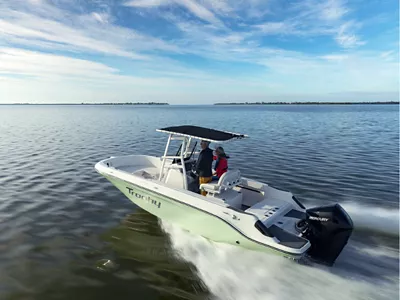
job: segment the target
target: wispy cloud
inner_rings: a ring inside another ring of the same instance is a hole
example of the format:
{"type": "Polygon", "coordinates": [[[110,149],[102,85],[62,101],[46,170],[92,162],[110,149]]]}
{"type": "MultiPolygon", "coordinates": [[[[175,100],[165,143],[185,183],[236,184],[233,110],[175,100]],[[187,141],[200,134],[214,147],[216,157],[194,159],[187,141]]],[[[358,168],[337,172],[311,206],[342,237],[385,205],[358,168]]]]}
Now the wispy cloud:
{"type": "Polygon", "coordinates": [[[118,70],[100,63],[58,55],[47,54],[14,48],[0,48],[0,74],[13,74],[31,76],[39,78],[52,78],[55,76],[74,76],[96,78],[104,78],[106,76],[118,74],[118,70]]]}
{"type": "Polygon", "coordinates": [[[317,15],[320,20],[324,22],[321,26],[326,26],[330,32],[334,33],[334,37],[336,42],[342,47],[347,48],[364,45],[365,43],[361,38],[357,36],[356,31],[360,26],[360,24],[358,24],[352,19],[348,20],[344,18],[349,14],[351,10],[347,7],[344,1],[340,0],[331,0],[321,3],[315,4],[315,10],[310,10],[317,15]]]}
{"type": "Polygon", "coordinates": [[[352,48],[358,46],[364,45],[366,43],[365,42],[361,40],[358,36],[353,33],[352,34],[351,26],[352,28],[352,24],[351,22],[347,22],[347,23],[342,24],[339,28],[335,38],[338,44],[345,48],[352,48]]]}
{"type": "Polygon", "coordinates": [[[193,0],[149,0],[151,1],[143,0],[133,0],[124,4],[127,6],[145,8],[152,8],[162,6],[174,5],[178,5],[185,8],[195,16],[207,22],[217,24],[221,24],[221,22],[212,12],[202,5],[193,0]]]}
{"type": "Polygon", "coordinates": [[[197,85],[195,83],[208,83],[219,80],[219,82],[231,83],[246,82],[246,84],[262,84],[262,82],[250,78],[234,79],[227,78],[223,79],[215,75],[210,75],[205,72],[192,70],[175,64],[171,61],[165,60],[161,61],[162,64],[158,67],[151,65],[146,65],[148,62],[141,66],[145,68],[141,76],[125,75],[118,69],[99,62],[65,56],[26,50],[15,48],[0,48],[0,76],[10,74],[21,76],[25,76],[39,80],[68,80],[89,81],[96,82],[107,85],[118,83],[119,85],[126,84],[141,86],[151,85],[156,86],[171,86],[180,87],[197,85]]]}
{"type": "Polygon", "coordinates": [[[321,4],[320,8],[321,14],[321,18],[328,21],[334,21],[339,20],[349,12],[349,8],[346,7],[343,1],[334,0],[330,0],[321,4]]]}
{"type": "Polygon", "coordinates": [[[42,47],[43,45],[47,48],[60,49],[74,51],[85,51],[108,54],[136,59],[150,59],[147,55],[137,53],[140,51],[146,51],[153,52],[158,50],[165,51],[177,52],[178,49],[164,41],[153,37],[144,35],[132,29],[124,28],[110,23],[110,18],[107,14],[94,12],[89,14],[78,15],[65,12],[51,5],[39,3],[35,8],[36,14],[31,13],[29,9],[25,9],[21,11],[16,11],[11,5],[8,7],[3,4],[0,11],[0,41],[17,44],[42,47]]]}
{"type": "Polygon", "coordinates": [[[394,50],[389,50],[391,51],[386,51],[381,53],[380,56],[383,60],[388,61],[399,61],[399,59],[398,52],[396,56],[396,51],[394,50]]]}
{"type": "Polygon", "coordinates": [[[284,35],[304,37],[332,36],[339,46],[346,48],[350,48],[366,44],[356,33],[361,26],[361,24],[351,19],[345,18],[351,11],[342,0],[317,1],[315,0],[305,0],[291,6],[289,10],[289,16],[284,16],[282,21],[266,22],[252,26],[261,32],[258,34],[273,35],[284,35]]]}
{"type": "Polygon", "coordinates": [[[340,61],[338,62],[346,60],[350,57],[348,55],[338,54],[334,54],[330,55],[325,55],[321,56],[321,58],[329,61],[340,61]]]}
{"type": "Polygon", "coordinates": [[[137,8],[147,8],[145,9],[170,6],[179,6],[185,8],[189,12],[200,19],[207,22],[220,25],[224,25],[220,18],[228,17],[237,20],[248,18],[258,19],[270,13],[269,6],[271,1],[257,0],[239,1],[235,0],[162,0],[132,0],[125,3],[125,5],[137,8]]]}
{"type": "Polygon", "coordinates": [[[109,15],[105,13],[101,13],[93,12],[91,15],[93,18],[99,22],[104,24],[105,23],[109,23],[110,16],[109,15]]]}
{"type": "Polygon", "coordinates": [[[254,25],[254,27],[258,29],[264,34],[275,34],[292,35],[299,34],[299,33],[296,27],[296,24],[292,22],[286,22],[282,21],[280,22],[268,22],[260,24],[254,25]]]}
{"type": "Polygon", "coordinates": [[[59,0],[55,2],[46,0],[5,0],[0,3],[0,95],[14,94],[24,98],[30,94],[19,91],[17,87],[22,85],[33,92],[36,82],[44,94],[52,86],[57,86],[67,95],[75,84],[79,87],[72,93],[86,97],[92,94],[102,98],[112,97],[112,93],[104,93],[104,89],[116,90],[127,99],[133,95],[156,95],[162,97],[163,91],[175,95],[194,95],[206,91],[227,97],[253,95],[259,97],[277,95],[284,90],[290,90],[299,95],[309,91],[322,94],[349,91],[362,91],[372,93],[398,90],[398,42],[369,49],[368,37],[363,30],[370,20],[357,16],[355,6],[341,0],[309,0],[289,2],[254,0],[243,1],[229,0],[133,0],[122,3],[99,0],[89,5],[77,0],[59,0]]]}
{"type": "Polygon", "coordinates": [[[137,7],[147,8],[156,7],[160,6],[167,5],[174,2],[173,0],[133,0],[125,3],[124,5],[128,6],[137,7]]]}
{"type": "Polygon", "coordinates": [[[299,18],[305,20],[319,20],[330,23],[342,20],[351,10],[346,6],[346,2],[341,0],[329,0],[325,1],[317,0],[305,0],[303,1],[296,2],[290,6],[290,11],[296,12],[299,18]]]}

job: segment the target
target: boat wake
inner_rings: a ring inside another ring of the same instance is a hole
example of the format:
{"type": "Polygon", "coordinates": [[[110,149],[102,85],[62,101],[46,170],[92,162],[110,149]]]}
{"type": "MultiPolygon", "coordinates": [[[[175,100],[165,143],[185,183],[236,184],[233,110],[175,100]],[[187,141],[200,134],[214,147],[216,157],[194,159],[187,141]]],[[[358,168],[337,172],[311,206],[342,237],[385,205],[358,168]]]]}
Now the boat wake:
{"type": "Polygon", "coordinates": [[[308,299],[344,300],[349,299],[398,299],[398,290],[396,278],[386,283],[378,282],[366,282],[360,279],[355,279],[354,274],[344,275],[337,275],[328,268],[304,266],[278,256],[246,250],[238,247],[211,242],[201,237],[195,236],[173,225],[160,220],[160,225],[170,238],[173,249],[178,257],[195,265],[199,276],[214,296],[214,299],[233,300],[245,300],[308,299]]]}
{"type": "Polygon", "coordinates": [[[355,230],[360,229],[368,229],[373,231],[391,235],[399,236],[399,208],[391,209],[379,207],[363,205],[357,203],[351,202],[340,203],[353,220],[355,230]]]}

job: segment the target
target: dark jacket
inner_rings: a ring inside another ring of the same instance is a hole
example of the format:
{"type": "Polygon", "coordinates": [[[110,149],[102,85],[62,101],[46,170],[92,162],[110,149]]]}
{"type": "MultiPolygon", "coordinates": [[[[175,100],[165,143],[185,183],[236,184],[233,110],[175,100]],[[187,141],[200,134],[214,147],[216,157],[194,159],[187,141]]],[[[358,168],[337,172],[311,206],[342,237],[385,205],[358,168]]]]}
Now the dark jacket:
{"type": "Polygon", "coordinates": [[[199,177],[212,177],[212,170],[213,156],[213,152],[210,148],[206,148],[200,152],[196,165],[196,173],[197,173],[199,177]]]}

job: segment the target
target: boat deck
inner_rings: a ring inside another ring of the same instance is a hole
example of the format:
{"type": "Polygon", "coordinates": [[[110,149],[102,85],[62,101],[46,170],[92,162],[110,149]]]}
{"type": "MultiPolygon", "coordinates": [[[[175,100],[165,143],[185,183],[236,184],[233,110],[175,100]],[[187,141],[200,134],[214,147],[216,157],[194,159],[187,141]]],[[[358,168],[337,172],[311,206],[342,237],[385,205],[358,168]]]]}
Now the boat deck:
{"type": "Polygon", "coordinates": [[[144,165],[140,166],[136,165],[132,165],[130,166],[124,166],[119,168],[119,169],[128,173],[136,175],[144,178],[145,179],[150,179],[157,180],[159,177],[159,169],[155,167],[149,167],[144,165]]]}

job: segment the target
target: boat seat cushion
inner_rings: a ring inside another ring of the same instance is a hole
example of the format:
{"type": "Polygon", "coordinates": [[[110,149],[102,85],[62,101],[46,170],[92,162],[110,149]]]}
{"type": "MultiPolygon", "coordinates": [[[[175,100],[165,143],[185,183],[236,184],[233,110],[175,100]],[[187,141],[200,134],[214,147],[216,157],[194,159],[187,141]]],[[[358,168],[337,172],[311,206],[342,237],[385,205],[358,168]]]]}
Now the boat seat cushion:
{"type": "Polygon", "coordinates": [[[200,185],[200,189],[210,193],[221,193],[227,189],[231,189],[235,186],[241,183],[241,175],[239,170],[229,170],[223,174],[218,181],[219,182],[214,182],[203,184],[200,185]]]}
{"type": "Polygon", "coordinates": [[[236,191],[232,189],[224,191],[222,194],[217,194],[213,196],[210,197],[212,197],[223,200],[228,206],[238,209],[241,209],[242,205],[243,197],[241,192],[236,191]]]}
{"type": "Polygon", "coordinates": [[[300,249],[305,246],[308,242],[308,240],[289,232],[275,225],[272,225],[272,226],[268,228],[268,230],[273,236],[279,240],[279,244],[281,244],[285,246],[297,249],[300,249]]]}

